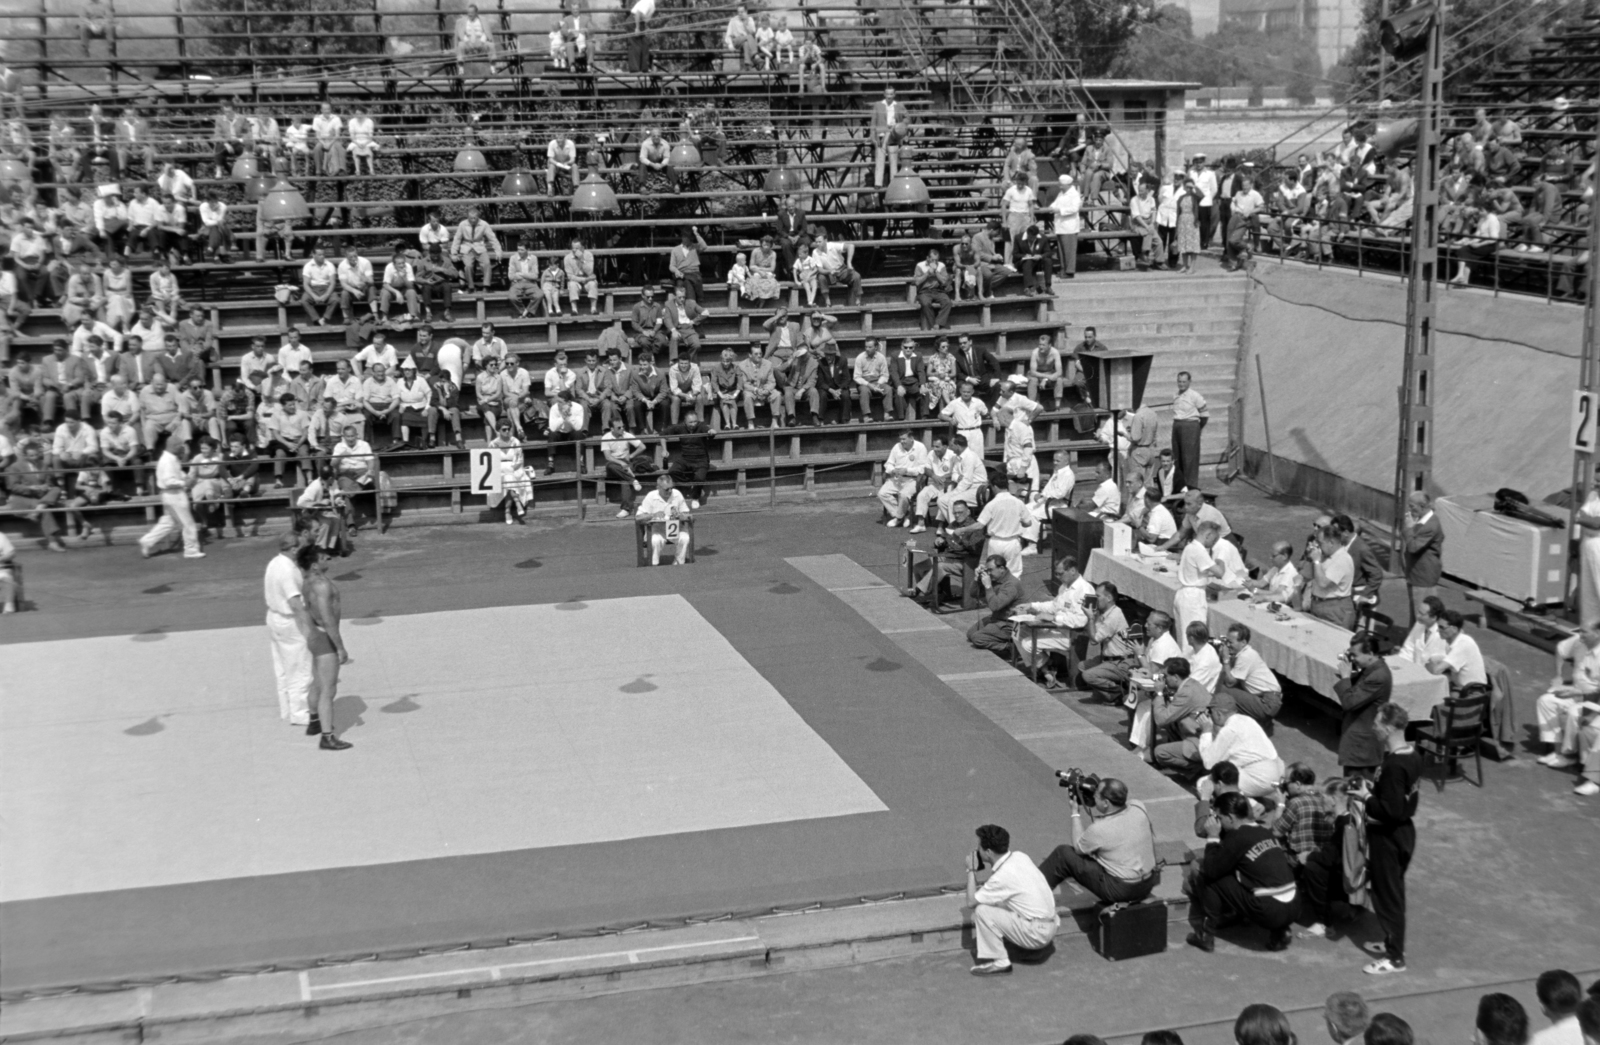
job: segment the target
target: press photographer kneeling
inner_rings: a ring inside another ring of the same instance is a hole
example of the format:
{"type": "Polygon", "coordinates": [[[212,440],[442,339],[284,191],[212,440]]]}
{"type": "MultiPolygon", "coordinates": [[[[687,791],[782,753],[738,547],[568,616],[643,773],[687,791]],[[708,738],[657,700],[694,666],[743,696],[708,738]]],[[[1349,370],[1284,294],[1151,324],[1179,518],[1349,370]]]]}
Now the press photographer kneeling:
{"type": "Polygon", "coordinates": [[[1038,867],[1052,889],[1070,877],[1103,901],[1111,903],[1132,903],[1149,897],[1160,877],[1154,850],[1154,835],[1151,821],[1142,803],[1129,799],[1126,784],[1112,777],[1101,781],[1076,769],[1057,774],[1061,785],[1069,790],[1071,805],[1071,844],[1058,846],[1038,867]]]}

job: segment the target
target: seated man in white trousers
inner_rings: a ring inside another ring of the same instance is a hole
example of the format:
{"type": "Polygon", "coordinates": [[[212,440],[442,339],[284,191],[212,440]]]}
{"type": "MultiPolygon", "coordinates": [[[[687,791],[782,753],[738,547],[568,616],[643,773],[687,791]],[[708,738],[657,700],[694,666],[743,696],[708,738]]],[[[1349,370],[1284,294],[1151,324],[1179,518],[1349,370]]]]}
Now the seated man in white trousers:
{"type": "Polygon", "coordinates": [[[937,499],[946,492],[957,458],[955,452],[948,447],[944,438],[937,437],[933,439],[928,457],[926,473],[927,481],[916,494],[914,503],[912,533],[924,532],[929,521],[938,522],[937,499]]]}
{"type": "Polygon", "coordinates": [[[966,897],[973,910],[977,963],[970,970],[975,975],[1010,974],[1013,968],[1004,944],[1007,940],[1024,949],[1038,950],[1050,945],[1060,926],[1055,898],[1043,874],[1025,853],[1011,850],[1008,831],[997,825],[987,824],[977,828],[978,849],[966,857],[966,897]]]}
{"type": "Polygon", "coordinates": [[[918,480],[928,468],[929,456],[925,445],[916,439],[912,430],[901,431],[897,441],[891,449],[885,464],[885,480],[878,492],[878,496],[889,516],[886,525],[892,527],[911,524],[911,510],[917,491],[918,480]]]}
{"type": "MultiPolygon", "coordinates": [[[[682,494],[674,488],[673,481],[669,474],[663,473],[657,477],[656,489],[647,494],[640,504],[636,515],[636,519],[665,522],[670,519],[677,519],[680,524],[675,540],[675,565],[681,566],[685,564],[690,538],[686,523],[691,517],[689,507],[682,494]]],[[[653,566],[658,564],[667,540],[663,534],[652,529],[650,540],[653,566]]]]}
{"type": "Polygon", "coordinates": [[[1585,796],[1600,794],[1600,706],[1600,621],[1590,621],[1581,626],[1578,633],[1562,641],[1557,648],[1557,675],[1551,689],[1536,699],[1536,714],[1541,740],[1551,745],[1551,751],[1538,761],[1553,768],[1570,768],[1582,760],[1583,779],[1574,791],[1585,796]]]}

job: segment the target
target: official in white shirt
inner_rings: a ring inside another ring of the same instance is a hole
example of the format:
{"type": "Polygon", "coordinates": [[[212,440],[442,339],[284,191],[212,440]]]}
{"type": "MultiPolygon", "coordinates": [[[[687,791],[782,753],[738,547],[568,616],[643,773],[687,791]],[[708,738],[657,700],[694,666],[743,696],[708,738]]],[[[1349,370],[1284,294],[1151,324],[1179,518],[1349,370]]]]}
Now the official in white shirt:
{"type": "Polygon", "coordinates": [[[1182,654],[1190,665],[1190,678],[1204,686],[1209,693],[1215,694],[1222,676],[1223,667],[1220,655],[1212,644],[1208,626],[1202,621],[1193,621],[1183,630],[1188,649],[1182,654]]]}
{"type": "Polygon", "coordinates": [[[914,534],[924,532],[928,518],[934,511],[937,498],[949,488],[951,477],[957,462],[957,454],[947,446],[944,438],[935,438],[928,456],[925,471],[928,480],[916,494],[914,509],[914,524],[909,531],[914,534]]]}
{"type": "MultiPolygon", "coordinates": [[[[1536,716],[1541,740],[1550,746],[1550,751],[1538,760],[1543,765],[1565,770],[1578,762],[1583,732],[1595,730],[1600,714],[1585,708],[1585,703],[1600,703],[1600,621],[1590,621],[1580,627],[1579,632],[1558,644],[1556,677],[1549,690],[1536,699],[1536,716]]],[[[1578,784],[1582,794],[1600,793],[1584,789],[1584,785],[1592,781],[1593,777],[1578,784]]],[[[1582,752],[1587,758],[1593,745],[1589,744],[1582,752]]],[[[1585,766],[1586,777],[1590,768],[1600,769],[1600,765],[1585,766]]]]}
{"type": "Polygon", "coordinates": [[[1057,450],[1054,455],[1053,462],[1054,470],[1043,486],[1029,500],[1029,517],[1023,535],[1025,541],[1038,545],[1042,537],[1042,524],[1050,519],[1050,512],[1056,507],[1068,504],[1076,482],[1076,477],[1069,450],[1057,450]]]}
{"type": "Polygon", "coordinates": [[[974,448],[965,435],[958,433],[952,440],[951,446],[958,457],[951,471],[948,489],[937,498],[941,518],[947,522],[954,518],[952,503],[958,500],[965,501],[972,508],[976,508],[978,491],[987,481],[987,470],[982,455],[981,440],[974,448]]]}
{"type": "MultiPolygon", "coordinates": [[[[1158,680],[1164,675],[1166,662],[1172,658],[1187,659],[1185,651],[1172,633],[1173,617],[1157,609],[1147,616],[1146,623],[1147,646],[1141,658],[1141,665],[1145,674],[1158,680]]],[[[1140,690],[1130,727],[1130,742],[1142,759],[1149,762],[1150,756],[1148,745],[1152,734],[1152,718],[1155,690],[1140,690]]]]}
{"type": "Polygon", "coordinates": [[[1190,624],[1196,622],[1205,623],[1207,619],[1207,587],[1222,578],[1226,568],[1214,560],[1212,550],[1219,542],[1219,530],[1213,523],[1201,523],[1197,528],[1195,539],[1189,542],[1180,556],[1178,570],[1179,588],[1174,597],[1174,605],[1179,631],[1186,632],[1190,624]]]}
{"type": "Polygon", "coordinates": [[[1431,657],[1425,665],[1431,673],[1448,676],[1452,692],[1458,692],[1470,685],[1487,685],[1487,675],[1481,652],[1475,640],[1464,632],[1464,617],[1454,610],[1445,610],[1440,616],[1439,631],[1446,644],[1445,652],[1431,657]]]}
{"type": "Polygon", "coordinates": [[[147,559],[163,546],[176,532],[181,532],[185,559],[196,559],[206,557],[200,549],[199,528],[192,515],[189,492],[192,480],[185,466],[189,456],[189,446],[173,438],[158,460],[155,472],[155,480],[164,512],[149,532],[139,539],[140,554],[147,559]]]}
{"type": "Polygon", "coordinates": [[[314,626],[302,597],[303,576],[295,560],[300,542],[299,534],[287,533],[279,537],[278,552],[269,563],[264,576],[264,594],[266,605],[266,623],[271,641],[281,718],[293,725],[305,726],[309,723],[308,695],[312,682],[312,659],[308,644],[314,626]]]}
{"type": "Polygon", "coordinates": [[[1019,484],[1013,479],[1009,479],[1006,488],[996,488],[994,494],[978,515],[977,524],[986,530],[987,538],[983,554],[985,559],[993,555],[1003,556],[1008,569],[1014,577],[1021,578],[1023,571],[1021,539],[1027,519],[1027,506],[1016,494],[1019,484]]]}
{"type": "Polygon", "coordinates": [[[1224,656],[1220,683],[1214,691],[1213,708],[1227,707],[1243,712],[1270,732],[1272,722],[1282,705],[1281,684],[1259,653],[1249,645],[1253,635],[1247,625],[1240,623],[1231,623],[1223,640],[1224,656]]]}
{"type": "Polygon", "coordinates": [[[902,432],[890,451],[885,464],[885,480],[878,492],[878,496],[889,516],[886,526],[910,525],[911,504],[916,495],[918,479],[928,470],[929,458],[926,446],[916,439],[912,430],[902,432]]]}
{"type": "Polygon", "coordinates": [[[1294,548],[1288,541],[1278,541],[1273,544],[1271,565],[1259,581],[1250,585],[1256,594],[1270,601],[1278,602],[1283,605],[1293,605],[1304,579],[1293,562],[1294,548]]]}
{"type": "Polygon", "coordinates": [[[1039,950],[1051,943],[1060,926],[1054,894],[1034,862],[1024,853],[1010,849],[1009,833],[999,825],[987,824],[977,828],[978,850],[967,855],[966,897],[973,910],[977,962],[970,971],[976,975],[1010,974],[1012,967],[1005,946],[1006,939],[1023,948],[1039,950]]]}
{"type": "MultiPolygon", "coordinates": [[[[653,522],[676,519],[682,522],[691,518],[690,509],[681,492],[675,489],[673,481],[669,475],[662,473],[657,478],[657,487],[643,498],[638,509],[636,518],[653,522]]],[[[687,526],[680,526],[675,540],[675,564],[681,566],[685,564],[690,538],[687,526]]],[[[650,540],[652,555],[652,566],[659,565],[661,553],[665,545],[665,535],[652,529],[650,540]]]]}
{"type": "Polygon", "coordinates": [[[1177,524],[1171,512],[1162,502],[1160,487],[1148,486],[1141,493],[1145,506],[1145,513],[1137,531],[1137,537],[1141,552],[1158,553],[1177,533],[1177,524]]]}
{"type": "Polygon", "coordinates": [[[981,453],[984,446],[983,425],[989,412],[987,406],[974,396],[974,387],[969,381],[961,385],[958,398],[952,400],[941,409],[939,416],[951,421],[956,428],[958,437],[963,437],[981,453]]]}
{"type": "Polygon", "coordinates": [[[1353,561],[1332,528],[1319,532],[1311,552],[1312,575],[1304,591],[1304,611],[1310,615],[1353,631],[1356,621],[1356,615],[1352,592],[1355,570],[1353,561]]]}
{"type": "Polygon", "coordinates": [[[1413,625],[1397,654],[1420,665],[1424,665],[1436,656],[1443,656],[1448,645],[1440,634],[1439,621],[1445,607],[1442,600],[1436,596],[1427,596],[1417,604],[1417,622],[1413,625]]]}
{"type": "Polygon", "coordinates": [[[1122,515],[1122,499],[1120,489],[1112,475],[1109,463],[1102,461],[1096,466],[1095,477],[1097,484],[1092,500],[1093,506],[1088,514],[1104,520],[1115,520],[1122,515]]]}

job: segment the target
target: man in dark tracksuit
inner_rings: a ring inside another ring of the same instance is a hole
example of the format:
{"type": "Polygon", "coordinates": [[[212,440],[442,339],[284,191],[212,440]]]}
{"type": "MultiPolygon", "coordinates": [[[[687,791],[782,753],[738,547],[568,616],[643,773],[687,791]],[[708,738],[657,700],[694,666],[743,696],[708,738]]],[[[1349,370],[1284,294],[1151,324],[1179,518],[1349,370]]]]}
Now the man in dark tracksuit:
{"type": "Polygon", "coordinates": [[[1215,795],[1213,805],[1223,827],[1220,841],[1210,843],[1186,890],[1201,912],[1195,931],[1188,935],[1187,943],[1209,953],[1215,949],[1215,930],[1237,921],[1246,921],[1269,930],[1269,950],[1283,950],[1290,945],[1290,926],[1299,913],[1292,860],[1270,830],[1253,822],[1249,800],[1235,791],[1215,795]]]}
{"type": "Polygon", "coordinates": [[[1376,783],[1364,792],[1367,821],[1368,853],[1368,878],[1375,913],[1385,934],[1385,956],[1363,967],[1365,972],[1376,975],[1405,971],[1405,874],[1415,848],[1416,835],[1413,819],[1419,804],[1422,759],[1405,737],[1408,713],[1395,703],[1381,705],[1373,725],[1385,751],[1376,783]]]}
{"type": "Polygon", "coordinates": [[[686,490],[691,501],[691,509],[696,509],[707,497],[706,483],[710,455],[709,446],[715,435],[699,417],[698,412],[691,410],[682,423],[666,427],[664,435],[678,437],[670,442],[671,449],[666,462],[666,470],[676,484],[686,490]]]}

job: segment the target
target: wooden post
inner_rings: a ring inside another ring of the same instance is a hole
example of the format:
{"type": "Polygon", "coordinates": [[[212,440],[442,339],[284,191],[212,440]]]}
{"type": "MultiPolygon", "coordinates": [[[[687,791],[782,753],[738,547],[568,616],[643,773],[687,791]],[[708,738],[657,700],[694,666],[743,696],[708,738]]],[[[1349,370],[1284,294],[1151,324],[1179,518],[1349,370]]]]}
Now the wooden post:
{"type": "MultiPolygon", "coordinates": [[[[1267,399],[1264,382],[1264,377],[1260,358],[1258,354],[1255,358],[1263,419],[1263,427],[1273,491],[1277,493],[1280,489],[1278,484],[1271,441],[1267,407],[1267,399]]],[[[1242,445],[1240,451],[1242,456],[1243,449],[1242,445]]]]}

